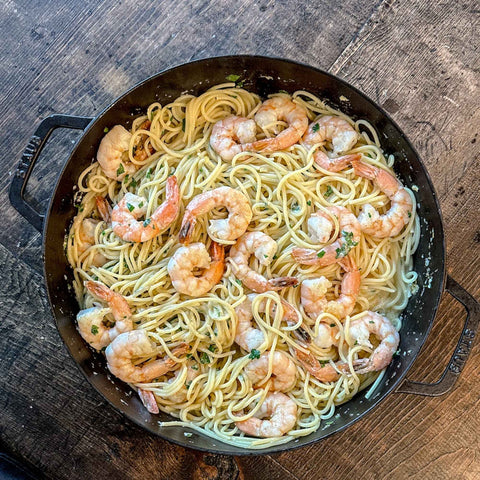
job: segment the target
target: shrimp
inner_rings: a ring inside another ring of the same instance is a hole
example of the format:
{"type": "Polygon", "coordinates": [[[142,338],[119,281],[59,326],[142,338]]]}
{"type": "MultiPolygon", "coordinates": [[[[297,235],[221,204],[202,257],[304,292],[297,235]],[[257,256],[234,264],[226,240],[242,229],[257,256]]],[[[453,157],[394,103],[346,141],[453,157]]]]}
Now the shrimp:
{"type": "Polygon", "coordinates": [[[293,400],[286,395],[280,392],[269,392],[258,411],[251,418],[241,421],[235,422],[236,426],[243,432],[249,435],[257,437],[278,437],[282,436],[291,430],[295,425],[297,418],[297,406],[293,400]],[[270,420],[260,420],[265,417],[270,417],[270,420]]]}
{"type": "MultiPolygon", "coordinates": [[[[177,360],[173,359],[168,356],[164,358],[155,360],[141,365],[136,365],[131,361],[136,357],[156,357],[156,347],[153,342],[149,339],[148,334],[145,330],[132,330],[117,336],[106,349],[107,365],[111,373],[123,381],[129,383],[144,383],[161,376],[177,367],[177,360]]],[[[182,355],[189,351],[189,344],[183,343],[173,350],[172,355],[177,356],[182,355]]]]}
{"type": "Polygon", "coordinates": [[[179,248],[170,259],[167,266],[167,270],[169,274],[174,288],[180,293],[195,297],[202,296],[212,289],[221,280],[224,270],[224,247],[212,241],[209,255],[203,243],[196,243],[179,248]],[[201,276],[196,276],[194,272],[197,268],[204,269],[201,276]]]}
{"type": "Polygon", "coordinates": [[[314,160],[316,164],[325,170],[332,172],[338,172],[346,168],[354,162],[361,159],[361,154],[354,154],[330,158],[327,154],[322,151],[317,151],[314,156],[314,160]]]}
{"type": "Polygon", "coordinates": [[[294,277],[281,277],[268,280],[264,277],[250,268],[249,263],[250,256],[254,254],[255,256],[262,265],[269,265],[273,259],[278,247],[275,241],[270,237],[262,232],[248,232],[238,239],[235,245],[233,245],[230,251],[230,258],[232,262],[232,269],[235,276],[244,283],[246,287],[258,293],[261,293],[272,290],[279,290],[291,286],[298,285],[298,280],[294,277]]]}
{"type": "MultiPolygon", "coordinates": [[[[181,388],[174,393],[169,395],[165,397],[170,401],[176,404],[180,404],[185,402],[187,400],[189,384],[197,377],[199,376],[200,372],[194,369],[193,366],[190,365],[185,368],[187,368],[187,372],[184,385],[182,384],[181,388]]],[[[174,382],[178,377],[182,375],[183,369],[180,369],[175,372],[174,376],[166,382],[170,384],[174,382]]]]}
{"type": "MultiPolygon", "coordinates": [[[[79,241],[77,245],[77,251],[80,256],[88,249],[96,244],[95,237],[95,231],[100,221],[91,218],[87,218],[82,220],[78,229],[79,241]]],[[[102,253],[96,252],[93,257],[92,264],[97,267],[103,266],[108,260],[102,253]]]]}
{"type": "Polygon", "coordinates": [[[305,108],[284,97],[275,97],[265,100],[255,115],[255,120],[261,128],[265,128],[271,124],[281,121],[287,122],[288,127],[273,138],[268,138],[244,145],[244,150],[262,151],[268,153],[286,149],[299,141],[307,129],[308,125],[308,121],[307,112],[305,108]]]}
{"type": "Polygon", "coordinates": [[[391,206],[387,213],[380,215],[376,209],[370,204],[365,204],[358,218],[362,231],[373,236],[380,238],[392,237],[397,235],[408,222],[412,214],[413,204],[411,197],[397,178],[385,170],[369,164],[359,161],[352,162],[355,173],[360,176],[374,181],[378,188],[384,192],[391,201],[391,206]]]}
{"type": "MultiPolygon", "coordinates": [[[[333,264],[338,262],[349,253],[350,250],[357,245],[360,240],[361,229],[358,221],[354,214],[344,207],[335,206],[327,207],[328,212],[337,217],[339,222],[339,235],[336,241],[318,251],[312,249],[296,248],[292,249],[292,256],[299,264],[314,265],[321,267],[333,264]]],[[[322,212],[316,212],[317,215],[327,215],[322,212]]]]}
{"type": "Polygon", "coordinates": [[[235,155],[245,150],[244,145],[255,141],[256,135],[256,125],[254,120],[236,116],[231,116],[217,122],[213,127],[210,139],[210,145],[223,159],[228,161],[232,160],[235,155]]]}
{"type": "Polygon", "coordinates": [[[388,318],[371,311],[367,311],[366,315],[351,322],[349,332],[351,339],[355,339],[356,344],[363,345],[373,349],[373,347],[369,340],[370,335],[374,335],[380,340],[380,344],[375,348],[371,356],[367,359],[360,359],[357,363],[361,368],[355,369],[357,374],[361,374],[384,369],[391,362],[392,358],[398,347],[400,338],[398,333],[388,318]]]}
{"type": "Polygon", "coordinates": [[[88,281],[85,284],[88,291],[96,297],[106,302],[110,308],[115,320],[114,326],[110,328],[104,324],[104,317],[110,310],[106,308],[94,307],[87,309],[81,310],[77,315],[78,330],[81,335],[94,349],[99,350],[105,347],[121,333],[129,331],[133,329],[133,323],[131,317],[131,311],[127,302],[123,296],[113,291],[106,286],[98,282],[88,281]]]}
{"type": "Polygon", "coordinates": [[[252,211],[249,203],[249,199],[242,193],[230,187],[224,186],[200,194],[194,197],[188,205],[185,212],[180,230],[179,237],[180,242],[187,244],[190,242],[197,219],[197,217],[207,213],[216,207],[226,207],[229,216],[225,219],[210,220],[210,224],[207,230],[210,235],[224,241],[231,241],[236,239],[242,235],[246,230],[252,218],[252,211]]]}
{"type": "MultiPolygon", "coordinates": [[[[138,138],[135,143],[133,150],[133,155],[136,161],[144,161],[147,157],[153,153],[153,149],[151,145],[149,145],[148,150],[145,147],[145,141],[147,137],[146,133],[138,136],[138,138]]],[[[148,130],[151,125],[151,121],[147,119],[137,128],[139,129],[148,130]]]]}
{"type": "Polygon", "coordinates": [[[123,180],[124,176],[134,174],[138,167],[129,161],[129,147],[132,134],[120,125],[116,125],[102,138],[97,154],[97,160],[104,173],[108,177],[118,181],[123,180]]]}
{"type": "Polygon", "coordinates": [[[152,391],[146,390],[139,388],[137,393],[138,393],[140,399],[147,410],[149,412],[153,414],[158,414],[159,412],[158,404],[157,404],[154,393],[152,391]]]}
{"type": "Polygon", "coordinates": [[[352,313],[354,307],[360,290],[361,275],[354,261],[351,257],[345,257],[339,262],[346,272],[342,279],[341,286],[341,293],[337,300],[327,301],[325,297],[327,291],[332,285],[330,281],[324,277],[304,280],[301,286],[301,301],[306,313],[313,318],[317,318],[322,313],[329,313],[340,319],[344,318],[352,313]]]}
{"type": "MultiPolygon", "coordinates": [[[[274,351],[272,362],[272,374],[274,377],[271,388],[275,391],[288,391],[293,387],[296,381],[296,365],[288,355],[281,351],[274,351]]],[[[268,351],[263,353],[260,357],[249,362],[244,369],[245,373],[254,386],[260,383],[265,379],[268,372],[271,353],[268,351]]]]}
{"type": "MultiPolygon", "coordinates": [[[[327,141],[331,143],[333,148],[333,152],[336,154],[350,150],[358,142],[358,134],[352,126],[347,121],[342,118],[333,116],[324,116],[319,118],[310,124],[307,131],[303,137],[303,144],[308,150],[316,144],[323,144],[327,141]]],[[[338,160],[338,165],[334,162],[335,167],[340,166],[343,161],[338,160]]],[[[330,170],[333,171],[340,171],[343,167],[338,170],[330,170]]],[[[319,157],[320,162],[324,161],[319,157]]]]}
{"type": "Polygon", "coordinates": [[[113,231],[121,238],[126,241],[135,242],[144,242],[153,238],[158,235],[172,224],[178,216],[180,201],[180,194],[176,176],[171,176],[167,179],[166,186],[166,199],[153,213],[150,218],[143,221],[136,220],[147,213],[147,201],[142,197],[127,192],[121,201],[112,210],[111,216],[113,231]]]}
{"type": "MultiPolygon", "coordinates": [[[[253,327],[252,324],[253,315],[252,306],[254,299],[259,295],[255,294],[249,294],[246,298],[235,310],[237,317],[237,325],[235,341],[240,347],[247,351],[258,348],[264,341],[264,335],[262,331],[253,327]]],[[[292,305],[280,298],[283,309],[283,318],[288,325],[296,324],[299,318],[299,314],[292,305]]],[[[264,298],[259,304],[258,308],[261,313],[265,312],[267,302],[264,298]]],[[[275,315],[277,304],[271,301],[270,315],[275,315]]]]}

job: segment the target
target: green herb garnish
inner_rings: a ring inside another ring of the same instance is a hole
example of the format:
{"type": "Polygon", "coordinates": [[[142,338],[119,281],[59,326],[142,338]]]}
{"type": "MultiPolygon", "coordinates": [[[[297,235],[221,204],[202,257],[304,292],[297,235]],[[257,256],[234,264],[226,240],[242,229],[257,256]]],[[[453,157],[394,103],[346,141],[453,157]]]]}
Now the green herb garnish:
{"type": "Polygon", "coordinates": [[[227,76],[226,79],[227,80],[231,82],[237,82],[238,79],[239,81],[240,75],[231,74],[227,76]]]}
{"type": "Polygon", "coordinates": [[[240,285],[242,285],[242,281],[239,279],[234,280],[240,285]]]}
{"type": "Polygon", "coordinates": [[[126,204],[129,211],[130,212],[132,212],[135,208],[134,206],[127,202],[127,204],[126,204]]]}
{"type": "Polygon", "coordinates": [[[210,359],[207,353],[206,352],[202,352],[200,356],[200,361],[203,365],[204,364],[210,363],[210,359]]]}
{"type": "Polygon", "coordinates": [[[336,249],[336,258],[342,258],[348,255],[348,254],[352,248],[358,244],[358,242],[354,241],[353,238],[353,232],[349,232],[343,231],[341,233],[344,238],[344,242],[343,242],[341,247],[336,249]]]}
{"type": "Polygon", "coordinates": [[[337,324],[334,323],[330,324],[330,328],[331,326],[332,328],[336,326],[336,325],[337,324]]]}
{"type": "Polygon", "coordinates": [[[129,187],[136,188],[138,183],[135,178],[132,178],[131,183],[130,181],[129,187]]]}
{"type": "Polygon", "coordinates": [[[260,358],[260,352],[258,350],[254,349],[252,349],[249,355],[249,358],[252,359],[256,359],[260,358]]]}
{"type": "Polygon", "coordinates": [[[329,185],[328,185],[326,190],[324,194],[325,199],[326,198],[330,197],[333,193],[333,190],[331,186],[329,185]]]}
{"type": "Polygon", "coordinates": [[[311,200],[309,200],[306,202],[308,206],[311,206],[311,200]]]}
{"type": "Polygon", "coordinates": [[[108,127],[105,127],[103,131],[105,132],[103,133],[108,133],[109,129],[108,127]]]}
{"type": "Polygon", "coordinates": [[[212,353],[215,352],[216,348],[216,346],[212,344],[212,346],[211,344],[208,348],[208,350],[212,352],[212,353]]]}
{"type": "Polygon", "coordinates": [[[142,208],[144,204],[143,201],[139,203],[139,208],[142,208]]]}
{"type": "Polygon", "coordinates": [[[325,254],[326,253],[325,250],[321,250],[317,253],[317,257],[320,258],[322,258],[325,254]]]}
{"type": "Polygon", "coordinates": [[[122,163],[120,163],[120,165],[117,170],[116,174],[118,175],[116,176],[119,176],[125,172],[125,171],[124,167],[122,163]]]}
{"type": "Polygon", "coordinates": [[[91,328],[91,333],[94,335],[98,334],[98,326],[96,325],[92,325],[91,328]]]}
{"type": "Polygon", "coordinates": [[[412,214],[409,210],[408,215],[408,217],[411,218],[412,214]]]}
{"type": "Polygon", "coordinates": [[[312,130],[313,132],[317,132],[319,129],[319,125],[317,122],[314,126],[313,124],[312,130]]]}
{"type": "Polygon", "coordinates": [[[147,218],[149,219],[144,220],[143,225],[145,227],[147,227],[151,222],[151,218],[147,218]]]}
{"type": "Polygon", "coordinates": [[[152,169],[150,168],[149,168],[146,173],[146,178],[149,179],[151,178],[152,169]]]}
{"type": "Polygon", "coordinates": [[[199,369],[198,365],[193,365],[190,367],[194,370],[198,370],[199,369]]]}

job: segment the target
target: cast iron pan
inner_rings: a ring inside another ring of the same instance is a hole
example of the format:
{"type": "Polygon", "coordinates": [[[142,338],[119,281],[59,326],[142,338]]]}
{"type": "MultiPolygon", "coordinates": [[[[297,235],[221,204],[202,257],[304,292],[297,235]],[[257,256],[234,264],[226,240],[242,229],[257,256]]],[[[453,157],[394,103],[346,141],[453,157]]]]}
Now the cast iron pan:
{"type": "Polygon", "coordinates": [[[200,60],[164,71],[142,82],[120,97],[96,118],[61,115],[52,115],[43,120],[26,148],[11,185],[10,200],[14,207],[43,234],[44,272],[50,304],[58,330],[70,353],[90,383],[117,409],[144,429],[182,446],[223,454],[264,454],[278,452],[310,444],[347,427],[373,409],[390,393],[398,392],[440,396],[453,386],[463,367],[470,351],[480,318],[480,305],[456,282],[448,276],[445,289],[464,305],[467,315],[458,344],[441,379],[435,384],[416,383],[403,379],[417,356],[431,328],[444,287],[445,261],[444,233],[438,200],[426,169],[412,145],[392,119],[378,106],[358,90],[337,77],[312,67],[283,59],[254,56],[227,56],[200,60]],[[367,118],[380,134],[381,142],[386,153],[396,155],[395,170],[405,185],[415,188],[421,225],[421,240],[414,259],[414,267],[418,274],[419,291],[410,300],[404,312],[399,356],[395,356],[380,384],[369,400],[362,392],[344,405],[337,407],[336,416],[316,432],[287,444],[272,447],[259,451],[251,451],[225,444],[184,428],[161,428],[158,421],[172,418],[165,414],[150,415],[127,385],[108,374],[104,358],[87,347],[75,328],[75,316],[79,309],[70,286],[73,276],[63,250],[64,236],[76,212],[73,206],[74,187],[81,172],[93,161],[105,128],[118,124],[127,125],[153,102],[167,103],[185,91],[198,95],[214,84],[224,83],[229,74],[241,75],[245,88],[263,96],[282,90],[290,92],[301,89],[310,91],[354,118],[367,118]],[[24,198],[25,188],[34,164],[51,132],[59,127],[85,130],[58,177],[46,214],[39,214],[24,198]],[[191,431],[192,437],[186,437],[183,433],[191,431]]]}

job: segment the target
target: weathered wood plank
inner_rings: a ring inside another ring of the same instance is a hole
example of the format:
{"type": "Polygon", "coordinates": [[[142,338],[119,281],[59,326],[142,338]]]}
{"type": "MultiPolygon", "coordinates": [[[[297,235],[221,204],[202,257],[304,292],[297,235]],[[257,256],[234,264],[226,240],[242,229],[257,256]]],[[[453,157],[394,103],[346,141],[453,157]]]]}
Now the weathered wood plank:
{"type": "MultiPolygon", "coordinates": [[[[47,2],[43,0],[28,6],[9,1],[0,6],[0,29],[10,41],[1,46],[0,84],[5,86],[0,127],[4,133],[2,144],[11,155],[3,157],[3,171],[13,171],[28,140],[40,118],[55,112],[94,116],[123,92],[145,78],[167,67],[203,57],[236,53],[252,53],[287,57],[328,68],[375,8],[377,0],[330,2],[321,8],[306,0],[297,2],[265,0],[260,2],[246,0],[236,3],[201,0],[190,2],[177,2],[173,0],[127,2],[47,2]],[[21,130],[17,125],[21,117],[21,130]]],[[[57,138],[58,144],[53,145],[36,170],[32,185],[29,189],[42,206],[46,205],[60,167],[68,156],[72,140],[76,135],[60,133],[57,138]]],[[[40,272],[41,266],[38,251],[40,243],[37,232],[8,205],[5,212],[12,223],[12,230],[0,232],[0,242],[40,272]]],[[[0,203],[8,203],[6,192],[11,178],[4,175],[0,180],[0,203]]]]}

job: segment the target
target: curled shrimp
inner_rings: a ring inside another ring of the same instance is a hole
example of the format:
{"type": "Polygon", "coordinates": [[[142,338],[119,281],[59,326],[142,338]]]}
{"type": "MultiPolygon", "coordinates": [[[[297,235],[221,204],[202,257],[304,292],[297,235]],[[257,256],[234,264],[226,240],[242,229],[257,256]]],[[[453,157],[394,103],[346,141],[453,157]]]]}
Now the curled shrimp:
{"type": "MultiPolygon", "coordinates": [[[[319,118],[310,124],[307,131],[303,137],[303,144],[308,150],[316,144],[325,144],[326,141],[330,142],[333,148],[333,152],[336,154],[350,150],[358,142],[358,135],[354,128],[343,118],[332,116],[324,116],[319,118]]],[[[326,165],[336,168],[339,167],[346,160],[338,160],[326,165]]],[[[324,168],[321,162],[325,162],[325,158],[322,159],[320,154],[318,162],[324,168]]],[[[342,167],[337,170],[326,169],[332,171],[338,171],[346,167],[342,167]]]]}
{"type": "Polygon", "coordinates": [[[147,410],[149,412],[153,414],[158,414],[159,412],[158,404],[157,404],[154,393],[152,391],[146,390],[139,388],[137,393],[138,393],[140,399],[147,410]]]}
{"type": "MultiPolygon", "coordinates": [[[[272,372],[273,380],[271,388],[275,391],[288,391],[293,387],[296,381],[296,365],[286,353],[279,351],[274,351],[272,361],[272,372]]],[[[266,379],[269,367],[271,352],[268,351],[263,353],[260,357],[249,362],[244,369],[245,373],[255,387],[266,379]]]]}
{"type": "MultiPolygon", "coordinates": [[[[101,221],[90,218],[86,218],[82,220],[78,229],[79,241],[77,245],[77,251],[80,256],[91,247],[96,244],[95,233],[97,226],[101,221]]],[[[102,253],[96,252],[93,257],[92,264],[97,267],[100,267],[105,264],[108,260],[102,253]]]]}
{"type": "Polygon", "coordinates": [[[225,186],[216,188],[207,192],[198,195],[193,198],[188,205],[185,212],[180,230],[179,237],[180,243],[189,244],[198,216],[205,214],[217,207],[226,207],[229,216],[225,219],[210,220],[208,230],[209,235],[224,241],[231,241],[236,239],[245,232],[252,218],[252,212],[248,198],[241,192],[230,187],[225,186]]]}
{"type": "Polygon", "coordinates": [[[356,365],[360,367],[355,369],[357,374],[361,374],[384,369],[391,362],[392,358],[398,347],[400,338],[398,333],[388,318],[371,311],[367,311],[366,315],[352,321],[350,325],[349,334],[351,338],[356,344],[373,348],[369,340],[370,335],[374,335],[380,340],[380,344],[374,349],[370,357],[358,360],[356,365]]]}
{"type": "Polygon", "coordinates": [[[332,285],[330,281],[324,277],[304,280],[301,286],[301,302],[306,313],[316,319],[321,313],[329,313],[340,319],[344,318],[352,313],[359,293],[361,278],[360,272],[352,258],[349,256],[344,258],[339,262],[346,272],[342,279],[341,286],[341,294],[336,300],[326,301],[326,295],[327,291],[332,285]]]}
{"type": "Polygon", "coordinates": [[[274,437],[280,437],[287,433],[295,426],[297,418],[297,406],[293,400],[286,395],[280,392],[269,392],[259,409],[252,417],[242,421],[235,422],[236,426],[243,432],[248,435],[267,438],[274,437]],[[270,417],[270,420],[261,420],[266,417],[270,417]]]}
{"type": "MultiPolygon", "coordinates": [[[[140,365],[134,365],[133,360],[137,357],[157,357],[156,348],[145,330],[131,330],[131,331],[120,334],[109,344],[105,351],[107,360],[107,365],[111,373],[123,381],[129,383],[144,383],[161,376],[177,367],[177,361],[167,356],[161,359],[157,359],[140,365]]],[[[183,343],[173,350],[172,355],[177,356],[182,355],[189,351],[189,344],[183,343]]]]}
{"type": "Polygon", "coordinates": [[[274,97],[265,101],[260,107],[255,115],[255,121],[261,128],[265,128],[279,121],[284,121],[288,124],[287,128],[274,137],[256,141],[243,147],[246,150],[261,151],[269,153],[285,149],[297,143],[305,132],[308,126],[308,119],[306,109],[287,98],[283,97],[274,97]]]}
{"type": "Polygon", "coordinates": [[[392,237],[397,235],[408,222],[412,214],[413,204],[412,200],[409,194],[395,176],[384,170],[375,166],[359,161],[352,162],[355,173],[360,176],[374,181],[378,188],[384,192],[391,201],[391,206],[387,213],[380,215],[376,209],[370,204],[365,204],[358,218],[362,231],[366,233],[379,238],[392,237]]]}
{"type": "MultiPolygon", "coordinates": [[[[312,249],[300,248],[294,248],[292,251],[292,256],[298,263],[308,265],[325,266],[333,264],[338,262],[350,252],[351,248],[355,247],[360,240],[361,229],[358,221],[354,214],[344,207],[335,206],[327,207],[327,211],[338,218],[339,226],[339,235],[334,242],[324,247],[318,251],[312,249]]],[[[316,215],[323,216],[327,218],[327,214],[322,212],[316,212],[316,215]]]]}
{"type": "Polygon", "coordinates": [[[209,255],[203,243],[196,243],[179,248],[173,255],[168,262],[167,269],[174,287],[179,293],[195,297],[202,296],[212,289],[221,280],[224,270],[224,247],[212,241],[209,255]],[[202,274],[198,276],[194,274],[196,269],[203,269],[202,274]]]}
{"type": "Polygon", "coordinates": [[[210,145],[223,159],[229,161],[236,155],[246,149],[244,145],[255,141],[256,135],[256,125],[254,120],[236,116],[231,116],[219,121],[213,126],[210,141],[210,145]]]}
{"type": "Polygon", "coordinates": [[[88,291],[96,297],[107,303],[111,310],[115,321],[114,326],[110,327],[106,326],[104,322],[104,318],[109,309],[97,307],[81,310],[77,315],[78,330],[81,335],[94,349],[99,350],[105,347],[120,334],[133,329],[133,323],[131,317],[131,311],[125,298],[99,282],[87,281],[85,285],[88,291]]]}
{"type": "Polygon", "coordinates": [[[232,263],[232,270],[235,276],[244,283],[246,287],[258,293],[261,293],[272,290],[279,290],[286,287],[297,285],[299,281],[294,277],[281,277],[268,280],[264,277],[250,268],[249,263],[250,258],[253,254],[262,265],[269,265],[273,259],[278,247],[275,241],[270,237],[262,232],[248,232],[241,236],[232,247],[230,251],[230,259],[232,263]]]}
{"type": "Polygon", "coordinates": [[[127,192],[121,201],[112,210],[111,216],[113,231],[121,238],[126,241],[135,242],[145,242],[155,237],[171,225],[178,216],[180,200],[180,194],[176,176],[171,176],[167,179],[166,186],[166,199],[153,213],[150,218],[143,221],[136,220],[147,213],[147,201],[142,197],[127,192]]]}
{"type": "MultiPolygon", "coordinates": [[[[349,365],[347,362],[339,361],[333,364],[328,361],[319,361],[311,352],[305,353],[299,349],[295,349],[295,354],[297,358],[303,366],[309,373],[322,382],[332,382],[338,380],[342,374],[346,374],[350,373],[349,365]]],[[[354,360],[353,363],[354,367],[361,364],[361,360],[354,360]]]]}
{"type": "MultiPolygon", "coordinates": [[[[252,326],[253,312],[252,308],[254,299],[259,295],[250,293],[246,298],[235,310],[237,317],[237,325],[235,341],[240,347],[247,351],[258,348],[264,342],[265,338],[262,331],[252,326]]],[[[296,324],[299,318],[299,314],[294,307],[282,299],[280,299],[283,309],[283,319],[289,325],[296,324]]],[[[258,305],[258,310],[261,314],[266,311],[267,299],[263,298],[258,305]]],[[[270,315],[275,315],[277,304],[276,302],[270,302],[270,315]]]]}
{"type": "Polygon", "coordinates": [[[131,175],[135,173],[138,167],[129,161],[129,147],[132,134],[121,125],[115,125],[102,139],[97,154],[97,160],[106,176],[115,180],[122,180],[127,174],[131,175]]]}
{"type": "Polygon", "coordinates": [[[317,151],[314,156],[314,160],[316,164],[325,170],[332,172],[338,172],[350,166],[353,162],[361,159],[361,154],[354,154],[330,158],[327,154],[322,151],[317,151]]]}

